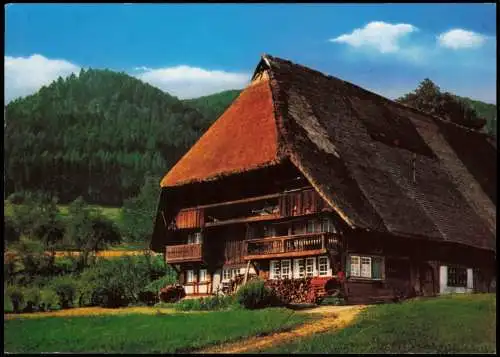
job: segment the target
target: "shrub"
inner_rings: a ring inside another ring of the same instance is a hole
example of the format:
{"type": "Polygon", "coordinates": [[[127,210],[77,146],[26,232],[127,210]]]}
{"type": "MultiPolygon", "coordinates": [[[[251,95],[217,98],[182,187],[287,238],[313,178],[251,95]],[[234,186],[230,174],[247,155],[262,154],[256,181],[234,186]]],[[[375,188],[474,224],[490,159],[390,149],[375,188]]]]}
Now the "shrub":
{"type": "Polygon", "coordinates": [[[157,279],[152,281],[145,287],[145,291],[150,291],[155,293],[159,293],[161,289],[174,284],[176,283],[176,277],[171,274],[167,274],[157,279]]]}
{"type": "Polygon", "coordinates": [[[11,194],[10,194],[7,199],[10,203],[15,204],[20,204],[24,203],[25,197],[25,193],[23,192],[15,192],[11,194]]]}
{"type": "Polygon", "coordinates": [[[176,304],[172,303],[159,302],[154,305],[155,308],[175,308],[176,304]]]}
{"type": "Polygon", "coordinates": [[[39,303],[40,310],[44,311],[48,311],[54,308],[58,304],[59,298],[57,294],[53,289],[49,288],[45,288],[40,291],[40,305],[39,303]]]}
{"type": "Polygon", "coordinates": [[[11,219],[14,226],[17,231],[29,237],[35,238],[43,243],[46,248],[62,239],[63,236],[64,226],[60,218],[60,213],[57,206],[57,198],[44,193],[26,194],[22,204],[12,204],[12,210],[11,219]]]}
{"type": "Polygon", "coordinates": [[[272,290],[266,287],[264,281],[260,280],[253,280],[244,285],[237,291],[236,296],[236,302],[240,305],[248,309],[253,309],[262,308],[266,307],[279,305],[279,300],[272,290]]]}
{"type": "Polygon", "coordinates": [[[117,244],[121,242],[121,235],[118,227],[112,221],[101,215],[92,218],[93,242],[93,246],[90,248],[94,250],[102,249],[109,245],[117,244]]]}
{"type": "Polygon", "coordinates": [[[157,300],[156,295],[153,291],[159,286],[166,282],[172,281],[174,277],[172,270],[158,257],[144,255],[146,256],[125,256],[112,259],[97,259],[96,263],[82,273],[80,277],[79,286],[78,299],[80,306],[89,304],[110,307],[126,306],[130,304],[136,304],[142,301],[153,305],[157,300]],[[156,279],[160,280],[153,284],[149,284],[156,279]]]}
{"type": "Polygon", "coordinates": [[[75,273],[79,271],[78,257],[66,256],[62,256],[64,257],[56,257],[54,263],[54,274],[57,275],[65,275],[75,273]]]}
{"type": "Polygon", "coordinates": [[[24,306],[24,293],[23,288],[15,285],[11,285],[7,287],[6,292],[8,297],[11,301],[12,306],[14,313],[20,313],[24,306]]]}
{"type": "Polygon", "coordinates": [[[320,304],[321,305],[332,305],[336,306],[345,305],[345,301],[343,297],[337,296],[327,296],[323,298],[320,304]]]}
{"type": "Polygon", "coordinates": [[[58,297],[58,303],[62,309],[68,308],[73,306],[74,301],[76,297],[77,289],[77,283],[73,276],[68,275],[64,276],[57,277],[51,281],[50,286],[55,292],[58,297]]]}
{"type": "Polygon", "coordinates": [[[16,282],[23,285],[30,285],[37,276],[50,276],[53,271],[54,256],[45,253],[43,244],[38,241],[29,239],[25,237],[21,237],[20,241],[12,244],[11,249],[13,256],[12,260],[16,266],[16,282]]]}
{"type": "Polygon", "coordinates": [[[39,289],[35,287],[32,287],[24,289],[24,294],[25,306],[23,310],[23,312],[33,312],[38,309],[39,303],[40,305],[41,298],[39,289]]]}
{"type": "MultiPolygon", "coordinates": [[[[20,237],[20,234],[16,228],[16,227],[13,221],[9,218],[4,216],[4,238],[6,245],[10,243],[18,241],[20,237]]],[[[6,247],[5,245],[4,250],[6,247]]]]}
{"type": "Polygon", "coordinates": [[[173,285],[176,281],[174,276],[170,274],[171,275],[165,275],[158,279],[154,280],[145,287],[140,293],[139,300],[149,305],[156,303],[160,300],[164,302],[174,302],[180,299],[186,295],[182,286],[173,285]]]}
{"type": "Polygon", "coordinates": [[[233,296],[219,296],[215,295],[217,296],[213,296],[196,299],[186,299],[180,301],[174,305],[175,309],[181,311],[211,311],[225,309],[229,308],[234,305],[234,301],[235,301],[233,296]]]}

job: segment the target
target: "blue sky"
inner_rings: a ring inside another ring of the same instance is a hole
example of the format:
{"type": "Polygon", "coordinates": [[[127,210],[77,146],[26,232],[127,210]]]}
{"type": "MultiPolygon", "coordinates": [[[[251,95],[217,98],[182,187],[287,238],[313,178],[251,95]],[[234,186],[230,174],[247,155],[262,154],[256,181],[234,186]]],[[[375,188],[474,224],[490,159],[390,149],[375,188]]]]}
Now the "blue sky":
{"type": "Polygon", "coordinates": [[[6,6],[5,74],[6,100],[32,93],[59,76],[64,76],[82,67],[107,68],[126,72],[181,98],[189,98],[234,88],[244,88],[262,53],[285,58],[346,80],[392,98],[413,90],[422,79],[429,77],[445,90],[492,103],[496,103],[496,5],[492,4],[372,4],[146,4],[142,5],[102,4],[42,4],[36,5],[12,4],[6,6]]]}

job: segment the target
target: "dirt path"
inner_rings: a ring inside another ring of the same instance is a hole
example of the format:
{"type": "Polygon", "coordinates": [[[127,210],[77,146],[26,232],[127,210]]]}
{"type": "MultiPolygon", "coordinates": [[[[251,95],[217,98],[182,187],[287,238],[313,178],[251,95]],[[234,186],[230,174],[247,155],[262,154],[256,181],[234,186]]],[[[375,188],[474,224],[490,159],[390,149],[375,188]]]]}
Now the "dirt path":
{"type": "Polygon", "coordinates": [[[298,338],[300,338],[338,328],[341,328],[349,324],[365,306],[346,306],[340,307],[332,306],[328,306],[302,311],[296,313],[302,313],[323,314],[323,318],[299,326],[288,332],[279,332],[268,336],[260,337],[252,337],[247,340],[232,342],[196,351],[193,353],[246,353],[254,351],[258,349],[265,348],[298,338]]]}

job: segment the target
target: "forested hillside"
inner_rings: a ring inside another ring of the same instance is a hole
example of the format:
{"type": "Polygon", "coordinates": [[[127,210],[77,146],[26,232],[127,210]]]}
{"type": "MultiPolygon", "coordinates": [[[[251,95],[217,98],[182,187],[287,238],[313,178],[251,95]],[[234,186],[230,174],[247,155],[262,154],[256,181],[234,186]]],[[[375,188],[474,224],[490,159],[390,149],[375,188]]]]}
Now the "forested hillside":
{"type": "Polygon", "coordinates": [[[81,196],[88,202],[110,205],[121,205],[124,199],[136,195],[147,173],[157,176],[163,175],[211,124],[215,118],[207,115],[158,89],[128,75],[107,70],[94,70],[90,69],[64,79],[60,78],[47,87],[43,87],[38,93],[9,103],[5,110],[5,151],[6,193],[41,190],[56,194],[63,204],[81,196]]]}
{"type": "Polygon", "coordinates": [[[483,102],[471,99],[467,97],[462,97],[456,96],[462,100],[473,108],[480,117],[484,118],[487,122],[484,128],[484,131],[492,135],[497,136],[497,114],[496,109],[497,111],[496,105],[483,102]]]}
{"type": "Polygon", "coordinates": [[[211,95],[183,101],[188,105],[197,109],[201,112],[205,114],[209,118],[218,118],[233,101],[237,98],[241,91],[242,90],[229,90],[225,91],[211,95]]]}

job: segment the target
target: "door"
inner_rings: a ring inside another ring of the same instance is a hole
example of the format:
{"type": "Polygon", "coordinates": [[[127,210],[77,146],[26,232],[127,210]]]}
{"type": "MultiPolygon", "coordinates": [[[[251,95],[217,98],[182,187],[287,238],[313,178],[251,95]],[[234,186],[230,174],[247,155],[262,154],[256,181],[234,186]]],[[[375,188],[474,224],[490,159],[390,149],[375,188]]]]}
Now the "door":
{"type": "Polygon", "coordinates": [[[434,269],[428,264],[425,263],[420,266],[419,277],[420,275],[420,284],[421,294],[424,296],[436,296],[435,289],[434,269]]]}

